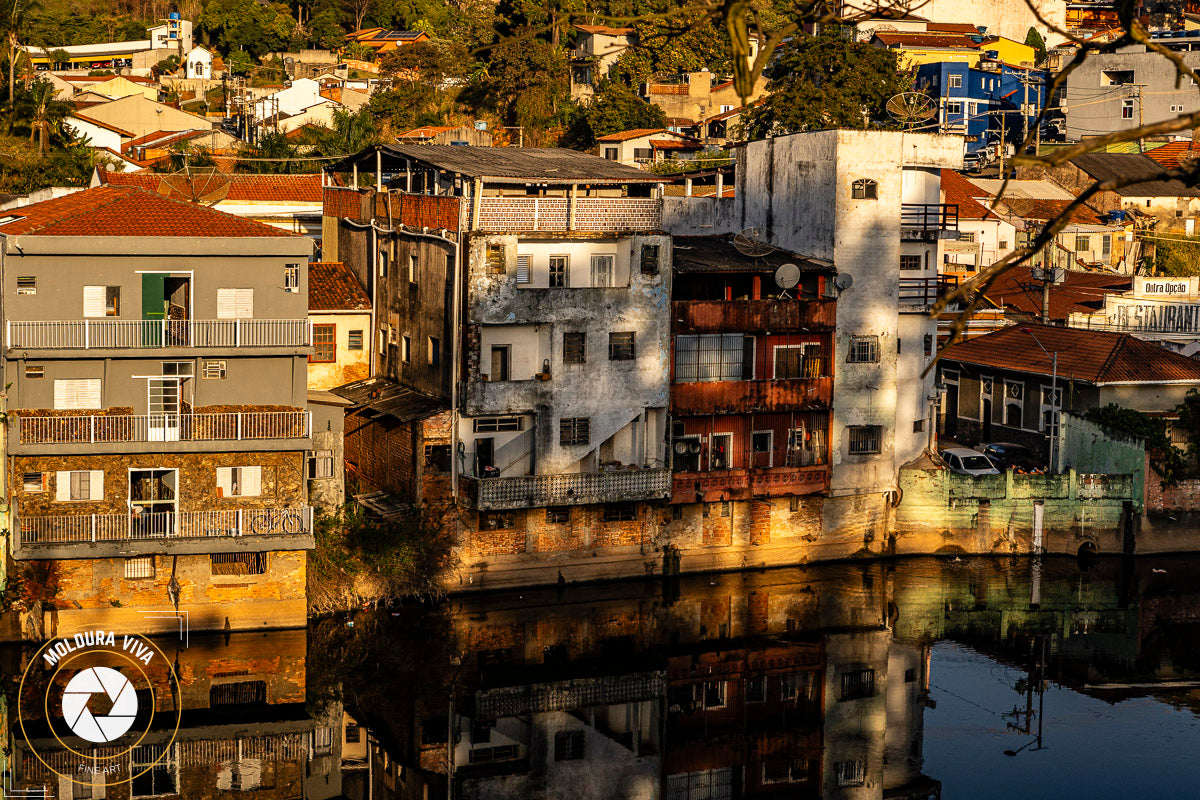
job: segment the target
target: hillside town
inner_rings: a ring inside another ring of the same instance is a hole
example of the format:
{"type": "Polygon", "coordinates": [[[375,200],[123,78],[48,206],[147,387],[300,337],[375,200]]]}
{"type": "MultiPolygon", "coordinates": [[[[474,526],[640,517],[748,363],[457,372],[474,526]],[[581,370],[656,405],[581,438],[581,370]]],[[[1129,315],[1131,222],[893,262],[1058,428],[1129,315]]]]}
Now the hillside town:
{"type": "MultiPolygon", "coordinates": [[[[109,18],[44,2],[14,15],[0,65],[0,307],[3,347],[0,641],[29,646],[97,629],[168,638],[185,629],[222,656],[193,652],[148,677],[161,714],[168,678],[196,673],[176,689],[205,712],[184,720],[184,741],[135,747],[129,797],[207,795],[213,783],[179,767],[217,768],[217,789],[273,798],[564,797],[588,774],[588,797],[941,797],[920,756],[935,640],[985,636],[1029,688],[1024,718],[1009,727],[1041,742],[1042,696],[1055,658],[1059,682],[1086,694],[1102,683],[1148,684],[1123,672],[1143,651],[1087,662],[1089,627],[1053,557],[1166,576],[1200,548],[1200,141],[1200,3],[941,0],[866,8],[808,3],[737,18],[665,1],[646,11],[509,3],[206,3],[112,7],[109,18]],[[337,653],[384,669],[389,635],[454,666],[456,685],[416,682],[388,698],[342,687],[314,713],[311,672],[337,684],[337,653]],[[238,712],[265,714],[252,738],[235,731],[238,712]],[[1025,598],[1003,593],[1005,569],[1031,583],[1025,598]],[[627,658],[622,670],[583,685],[593,667],[627,658]],[[440,621],[430,608],[449,596],[455,611],[440,621]],[[355,613],[373,626],[354,641],[355,613]],[[1013,626],[982,615],[989,601],[1013,626]]],[[[32,742],[3,740],[5,785],[91,798],[32,742]]],[[[1087,600],[1115,620],[1130,606],[1097,591],[1087,600]]],[[[1194,681],[1139,659],[1156,681],[1194,681]]]]}

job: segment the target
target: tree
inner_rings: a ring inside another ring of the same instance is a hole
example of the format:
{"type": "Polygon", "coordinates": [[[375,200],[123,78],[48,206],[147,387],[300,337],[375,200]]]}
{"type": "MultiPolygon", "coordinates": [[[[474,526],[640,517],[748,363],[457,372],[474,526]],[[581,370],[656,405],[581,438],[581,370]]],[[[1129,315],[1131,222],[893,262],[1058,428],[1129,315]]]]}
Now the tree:
{"type": "Polygon", "coordinates": [[[254,66],[254,62],[250,55],[244,50],[234,50],[229,56],[226,61],[228,71],[235,75],[244,75],[254,66]]]}
{"type": "Polygon", "coordinates": [[[1045,59],[1047,55],[1047,50],[1044,39],[1041,35],[1034,27],[1030,27],[1027,33],[1024,43],[1028,46],[1033,48],[1035,52],[1035,64],[1041,64],[1045,59]]]}
{"type": "Polygon", "coordinates": [[[666,128],[666,117],[662,109],[641,99],[628,86],[604,78],[598,85],[590,105],[576,108],[566,134],[560,144],[577,149],[587,150],[594,146],[597,137],[611,133],[638,128],[666,128]]]}
{"type": "Polygon", "coordinates": [[[463,78],[470,56],[461,44],[428,41],[409,44],[383,55],[377,59],[381,74],[409,81],[420,81],[438,87],[448,79],[463,78]]]}
{"type": "Polygon", "coordinates": [[[559,123],[561,112],[567,107],[568,89],[567,62],[563,52],[546,41],[531,36],[531,31],[524,32],[500,43],[492,50],[487,79],[484,88],[488,103],[503,119],[507,125],[524,127],[525,142],[540,142],[545,131],[559,123]]]}
{"type": "Polygon", "coordinates": [[[354,19],[354,31],[363,30],[363,21],[367,14],[371,11],[374,6],[374,0],[348,0],[347,5],[348,10],[354,19]]]}
{"type": "Polygon", "coordinates": [[[290,44],[295,25],[290,9],[286,4],[259,3],[254,0],[209,0],[195,24],[196,28],[223,53],[228,54],[238,50],[246,50],[250,55],[255,57],[271,52],[284,50],[290,44]]]}
{"type": "Polygon", "coordinates": [[[345,110],[336,110],[333,115],[331,128],[319,130],[315,144],[316,150],[320,155],[346,155],[356,153],[379,140],[376,124],[369,107],[364,107],[357,112],[345,110]]]}
{"type": "Polygon", "coordinates": [[[753,138],[762,138],[770,135],[830,127],[865,128],[886,119],[885,104],[889,98],[910,88],[911,79],[899,71],[896,52],[846,39],[839,28],[827,27],[818,36],[801,38],[784,50],[772,71],[767,96],[762,104],[748,111],[744,120],[745,131],[753,138]]]}
{"type": "Polygon", "coordinates": [[[43,158],[47,151],[47,140],[51,130],[60,130],[63,120],[72,112],[69,104],[56,98],[56,89],[50,82],[39,79],[33,83],[25,94],[23,106],[30,125],[30,143],[36,138],[38,142],[38,157],[43,158]]]}

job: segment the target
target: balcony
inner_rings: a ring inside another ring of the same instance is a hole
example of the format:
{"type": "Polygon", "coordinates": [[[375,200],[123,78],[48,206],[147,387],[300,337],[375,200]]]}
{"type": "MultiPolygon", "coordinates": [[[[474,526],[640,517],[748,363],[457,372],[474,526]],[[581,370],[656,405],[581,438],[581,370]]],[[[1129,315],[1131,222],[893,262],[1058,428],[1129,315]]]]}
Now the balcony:
{"type": "Polygon", "coordinates": [[[12,527],[15,533],[14,557],[20,559],[112,557],[143,553],[198,554],[247,551],[312,549],[313,545],[313,508],[305,506],[296,508],[212,510],[133,514],[84,514],[49,516],[14,516],[12,527]]]}
{"type": "Polygon", "coordinates": [[[44,350],[64,349],[81,350],[136,350],[182,348],[303,348],[311,345],[311,325],[308,319],[134,320],[110,319],[88,319],[59,321],[7,321],[6,326],[6,342],[9,349],[44,350]]]}
{"type": "Polygon", "coordinates": [[[786,467],[725,470],[721,471],[676,473],[672,480],[671,503],[717,502],[721,501],[815,494],[827,491],[829,482],[830,466],[823,464],[801,467],[786,467]]]}
{"type": "Polygon", "coordinates": [[[836,321],[836,300],[788,301],[762,299],[727,301],[676,301],[671,304],[675,334],[738,332],[769,332],[779,334],[816,331],[833,331],[836,321]]]}
{"type": "Polygon", "coordinates": [[[957,275],[948,274],[934,277],[922,278],[899,278],[898,301],[900,306],[914,309],[927,310],[933,307],[941,297],[957,288],[959,280],[957,275]]]}
{"type": "Polygon", "coordinates": [[[957,238],[958,232],[958,204],[905,204],[901,205],[901,226],[902,238],[930,239],[957,238]]]}
{"type": "Polygon", "coordinates": [[[662,203],[657,198],[537,197],[481,197],[479,203],[479,210],[473,229],[487,231],[544,231],[548,232],[569,231],[659,231],[662,226],[662,203]]]}
{"type": "Polygon", "coordinates": [[[665,469],[634,469],[609,472],[527,476],[507,478],[479,478],[463,477],[460,481],[461,496],[469,506],[481,511],[529,508],[562,505],[578,505],[649,500],[667,498],[671,492],[670,471],[665,469]]]}
{"type": "Polygon", "coordinates": [[[832,400],[833,378],[828,376],[789,379],[672,383],[670,399],[672,413],[679,415],[710,414],[744,414],[817,410],[829,408],[832,400]]]}
{"type": "MultiPolygon", "coordinates": [[[[13,451],[18,452],[26,446],[55,445],[71,445],[69,452],[78,452],[79,445],[105,445],[105,451],[120,451],[110,445],[151,443],[165,447],[172,443],[285,442],[285,448],[294,449],[303,446],[297,441],[311,438],[311,414],[306,411],[283,411],[279,412],[240,412],[185,414],[125,415],[22,416],[17,412],[10,415],[13,425],[13,451]]],[[[171,447],[172,450],[209,449],[198,447],[171,447]]],[[[46,447],[35,447],[40,453],[46,447]]]]}

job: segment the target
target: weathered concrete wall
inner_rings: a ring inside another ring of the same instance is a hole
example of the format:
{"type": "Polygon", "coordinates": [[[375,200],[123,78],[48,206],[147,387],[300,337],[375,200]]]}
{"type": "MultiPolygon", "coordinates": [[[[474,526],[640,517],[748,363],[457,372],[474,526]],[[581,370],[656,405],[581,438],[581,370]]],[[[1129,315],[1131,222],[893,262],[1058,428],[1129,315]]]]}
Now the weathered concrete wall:
{"type": "Polygon", "coordinates": [[[1143,439],[1124,434],[1089,421],[1076,414],[1061,411],[1056,473],[1071,470],[1081,473],[1106,473],[1128,474],[1133,476],[1133,498],[1138,510],[1144,505],[1146,485],[1146,453],[1143,439]]]}
{"type": "Polygon", "coordinates": [[[345,502],[345,487],[344,408],[340,405],[311,403],[309,407],[313,415],[313,453],[328,452],[332,459],[333,475],[323,478],[309,477],[308,484],[309,503],[315,507],[325,510],[337,508],[345,502]]]}
{"type": "Polygon", "coordinates": [[[737,197],[693,197],[663,196],[662,201],[663,229],[677,235],[713,235],[737,233],[745,227],[741,213],[741,205],[737,197]]]}

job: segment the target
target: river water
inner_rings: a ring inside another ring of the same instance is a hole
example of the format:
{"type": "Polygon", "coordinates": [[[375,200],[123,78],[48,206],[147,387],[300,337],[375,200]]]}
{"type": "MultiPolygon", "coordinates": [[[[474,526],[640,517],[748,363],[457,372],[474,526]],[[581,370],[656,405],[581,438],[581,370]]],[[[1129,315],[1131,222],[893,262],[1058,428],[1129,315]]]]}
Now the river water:
{"type": "MultiPolygon", "coordinates": [[[[444,602],[314,619],[307,631],[185,635],[157,640],[179,678],[173,691],[150,670],[156,699],[138,692],[148,731],[132,748],[50,739],[43,719],[17,720],[18,678],[32,658],[31,649],[0,652],[6,683],[9,787],[45,790],[55,797],[364,798],[669,798],[1200,798],[1200,557],[1079,562],[1071,559],[911,559],[892,563],[846,564],[456,597],[444,602]],[[116,765],[108,776],[75,783],[66,777],[105,760],[116,765]]],[[[36,660],[22,693],[40,680],[36,660]]]]}

